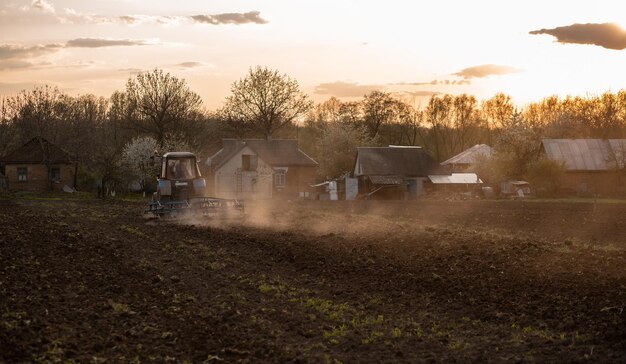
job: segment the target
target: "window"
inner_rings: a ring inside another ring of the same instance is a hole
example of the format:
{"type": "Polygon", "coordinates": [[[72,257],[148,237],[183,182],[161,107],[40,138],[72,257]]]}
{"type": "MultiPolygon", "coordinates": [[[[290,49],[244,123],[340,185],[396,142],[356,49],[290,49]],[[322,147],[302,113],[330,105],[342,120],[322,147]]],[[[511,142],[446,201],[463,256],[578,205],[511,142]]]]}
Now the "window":
{"type": "Polygon", "coordinates": [[[256,171],[257,169],[257,156],[255,155],[249,155],[243,154],[242,157],[242,171],[256,171]]]}
{"type": "Polygon", "coordinates": [[[50,171],[50,181],[55,182],[61,181],[60,180],[60,168],[51,168],[50,171]]]}
{"type": "Polygon", "coordinates": [[[279,171],[274,174],[274,183],[275,187],[284,187],[285,185],[286,179],[286,175],[284,171],[279,171]]]}
{"type": "Polygon", "coordinates": [[[27,182],[28,179],[27,174],[27,167],[18,167],[17,170],[17,176],[18,182],[27,182]]]}

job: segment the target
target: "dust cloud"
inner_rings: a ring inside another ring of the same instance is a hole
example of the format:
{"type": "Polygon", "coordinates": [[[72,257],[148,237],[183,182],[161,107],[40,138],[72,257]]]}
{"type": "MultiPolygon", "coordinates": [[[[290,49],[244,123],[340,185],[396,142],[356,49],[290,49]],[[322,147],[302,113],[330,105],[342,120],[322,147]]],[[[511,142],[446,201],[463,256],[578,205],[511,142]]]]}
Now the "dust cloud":
{"type": "Polygon", "coordinates": [[[400,239],[416,237],[427,231],[447,232],[462,231],[479,236],[485,232],[501,235],[523,235],[531,239],[551,241],[569,241],[594,246],[611,245],[620,249],[626,248],[626,222],[620,218],[626,210],[626,204],[557,203],[493,200],[451,201],[426,199],[414,201],[323,201],[301,200],[290,201],[262,200],[245,201],[245,213],[232,209],[227,209],[214,216],[181,219],[182,223],[226,229],[241,227],[256,228],[268,230],[297,232],[314,236],[320,236],[329,234],[354,238],[376,238],[385,240],[392,237],[400,239]]]}

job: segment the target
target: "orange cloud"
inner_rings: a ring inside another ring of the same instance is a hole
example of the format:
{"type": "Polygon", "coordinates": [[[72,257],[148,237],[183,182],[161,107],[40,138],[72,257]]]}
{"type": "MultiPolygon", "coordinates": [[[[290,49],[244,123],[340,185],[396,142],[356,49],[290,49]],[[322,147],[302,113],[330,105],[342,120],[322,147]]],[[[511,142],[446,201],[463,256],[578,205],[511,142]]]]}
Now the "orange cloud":
{"type": "Polygon", "coordinates": [[[618,50],[622,50],[626,48],[626,31],[617,25],[612,23],[596,23],[578,24],[559,27],[551,29],[545,29],[530,31],[529,34],[537,35],[538,34],[547,34],[556,37],[558,43],[562,43],[583,44],[600,46],[607,49],[618,50]]]}
{"type": "Polygon", "coordinates": [[[458,72],[453,74],[454,75],[467,79],[476,78],[482,78],[487,77],[493,75],[499,75],[522,72],[522,70],[513,67],[501,65],[490,64],[486,64],[477,66],[466,68],[458,72]]]}
{"type": "Polygon", "coordinates": [[[69,40],[67,43],[67,47],[84,48],[95,48],[117,46],[132,46],[145,45],[152,44],[144,40],[117,39],[93,38],[76,38],[78,39],[69,40]]]}
{"type": "Polygon", "coordinates": [[[344,82],[339,81],[332,83],[327,83],[321,84],[315,87],[315,94],[328,95],[332,95],[338,97],[361,97],[373,91],[381,90],[385,87],[378,85],[359,85],[356,83],[344,82]]]}
{"type": "Polygon", "coordinates": [[[227,13],[211,15],[196,15],[189,17],[197,22],[202,23],[206,23],[215,25],[222,24],[244,24],[249,23],[262,24],[266,24],[267,20],[263,19],[258,11],[250,11],[252,12],[240,13],[227,13]]]}

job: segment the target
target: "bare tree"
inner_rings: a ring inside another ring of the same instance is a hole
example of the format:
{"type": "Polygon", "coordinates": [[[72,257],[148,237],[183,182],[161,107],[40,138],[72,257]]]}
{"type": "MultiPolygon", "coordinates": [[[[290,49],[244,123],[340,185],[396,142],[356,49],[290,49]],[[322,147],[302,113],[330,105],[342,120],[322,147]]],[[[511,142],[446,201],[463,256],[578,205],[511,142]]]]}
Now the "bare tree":
{"type": "Polygon", "coordinates": [[[62,118],[62,101],[64,96],[58,89],[47,85],[43,87],[37,87],[29,91],[23,90],[17,95],[6,100],[5,107],[13,125],[17,130],[22,141],[36,137],[43,137],[54,143],[57,142],[59,128],[62,118]]]}
{"type": "Polygon", "coordinates": [[[381,125],[389,123],[393,120],[395,116],[397,100],[393,99],[389,93],[378,91],[373,91],[364,97],[363,104],[365,120],[365,125],[367,126],[371,136],[374,137],[378,135],[381,125]]]}
{"type": "Polygon", "coordinates": [[[423,138],[428,141],[427,147],[434,153],[437,160],[441,161],[445,157],[449,156],[450,152],[447,151],[449,143],[452,124],[453,98],[451,95],[445,95],[440,97],[432,96],[425,110],[425,121],[431,128],[425,131],[430,135],[423,138]]]}
{"type": "Polygon", "coordinates": [[[233,120],[243,123],[248,123],[268,138],[278,129],[292,122],[309,111],[313,105],[306,95],[300,91],[297,81],[268,68],[258,66],[250,70],[246,77],[232,84],[231,89],[231,95],[227,97],[223,112],[227,114],[233,120]]]}
{"type": "MultiPolygon", "coordinates": [[[[155,137],[159,145],[162,145],[166,134],[179,131],[182,124],[199,112],[202,102],[200,96],[190,90],[183,79],[179,79],[161,70],[155,70],[138,74],[134,79],[128,79],[125,94],[114,94],[115,99],[114,106],[127,108],[123,113],[130,123],[132,127],[141,133],[146,133],[155,137]]],[[[115,111],[119,115],[123,109],[115,111]]]]}

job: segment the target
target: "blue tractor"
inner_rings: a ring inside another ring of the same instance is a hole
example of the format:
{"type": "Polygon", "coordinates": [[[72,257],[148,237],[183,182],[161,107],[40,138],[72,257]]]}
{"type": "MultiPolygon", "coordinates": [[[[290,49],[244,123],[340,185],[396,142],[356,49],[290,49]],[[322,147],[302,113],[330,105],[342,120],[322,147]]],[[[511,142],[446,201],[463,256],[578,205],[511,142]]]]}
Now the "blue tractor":
{"type": "Polygon", "coordinates": [[[233,212],[242,214],[244,210],[243,201],[235,199],[225,199],[206,196],[206,180],[202,177],[194,154],[189,152],[170,152],[154,158],[155,162],[161,160],[161,170],[157,178],[157,189],[145,212],[150,213],[158,217],[203,216],[214,216],[229,215],[233,212]]]}

